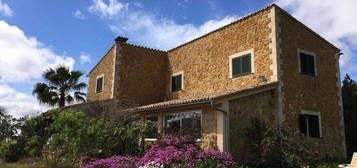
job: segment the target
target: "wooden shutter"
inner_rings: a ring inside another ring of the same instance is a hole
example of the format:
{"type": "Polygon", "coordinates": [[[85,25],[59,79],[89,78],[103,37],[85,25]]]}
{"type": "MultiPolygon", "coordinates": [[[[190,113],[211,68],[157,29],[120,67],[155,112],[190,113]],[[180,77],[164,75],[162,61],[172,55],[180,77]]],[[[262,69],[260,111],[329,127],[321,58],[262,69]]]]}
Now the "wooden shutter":
{"type": "Polygon", "coordinates": [[[182,75],[175,75],[177,76],[172,76],[172,84],[171,88],[172,86],[172,91],[177,91],[182,89],[182,75]]]}
{"type": "Polygon", "coordinates": [[[309,75],[313,75],[314,77],[315,73],[315,69],[314,56],[303,53],[300,53],[300,63],[301,73],[309,75]]]}
{"type": "Polygon", "coordinates": [[[232,77],[236,77],[248,74],[252,73],[251,72],[251,54],[245,54],[247,55],[240,56],[232,59],[232,77]]]}
{"type": "Polygon", "coordinates": [[[301,133],[307,136],[307,116],[305,115],[300,115],[299,118],[299,125],[300,133],[301,133]]]}
{"type": "Polygon", "coordinates": [[[309,115],[308,118],[309,131],[310,137],[316,138],[320,138],[320,132],[319,117],[315,115],[309,115]]]}
{"type": "Polygon", "coordinates": [[[237,58],[233,58],[232,61],[232,77],[234,77],[238,76],[242,73],[241,66],[241,57],[235,57],[237,58]]]}
{"type": "Polygon", "coordinates": [[[102,88],[103,82],[103,77],[101,77],[97,79],[96,84],[96,92],[100,92],[104,89],[102,88]]]}
{"type": "Polygon", "coordinates": [[[241,61],[242,63],[242,67],[241,65],[242,69],[242,74],[250,74],[251,72],[251,56],[252,55],[248,54],[244,56],[242,56],[242,61],[241,61]]]}

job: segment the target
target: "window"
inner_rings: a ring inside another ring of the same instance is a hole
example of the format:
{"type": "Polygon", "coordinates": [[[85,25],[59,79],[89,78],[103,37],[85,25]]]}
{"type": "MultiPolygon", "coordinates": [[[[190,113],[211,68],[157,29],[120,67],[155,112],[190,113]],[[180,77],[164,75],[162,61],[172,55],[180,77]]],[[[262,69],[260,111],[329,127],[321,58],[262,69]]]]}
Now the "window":
{"type": "Polygon", "coordinates": [[[150,116],[146,118],[146,120],[148,123],[148,130],[145,136],[145,138],[150,139],[154,139],[158,137],[158,116],[150,116]]]}
{"type": "Polygon", "coordinates": [[[201,112],[199,111],[195,111],[193,112],[189,112],[179,113],[169,114],[165,115],[165,134],[168,135],[190,135],[196,138],[201,138],[201,112]]]}
{"type": "Polygon", "coordinates": [[[250,51],[247,51],[230,56],[230,77],[233,78],[246,75],[253,73],[254,66],[253,61],[253,50],[248,50],[250,51]]]}
{"type": "Polygon", "coordinates": [[[303,74],[307,75],[314,76],[316,75],[315,68],[315,54],[306,51],[298,50],[299,55],[300,71],[303,74]]]}
{"type": "Polygon", "coordinates": [[[177,91],[182,90],[183,86],[183,73],[180,73],[172,75],[171,80],[171,91],[173,92],[177,91]]]}
{"type": "Polygon", "coordinates": [[[96,93],[102,92],[103,91],[104,81],[104,77],[102,74],[100,77],[99,75],[96,79],[96,93]]]}
{"type": "Polygon", "coordinates": [[[305,114],[300,114],[299,118],[299,122],[300,132],[306,136],[309,137],[315,138],[319,138],[321,137],[320,128],[320,118],[319,114],[311,114],[303,113],[305,114]]]}

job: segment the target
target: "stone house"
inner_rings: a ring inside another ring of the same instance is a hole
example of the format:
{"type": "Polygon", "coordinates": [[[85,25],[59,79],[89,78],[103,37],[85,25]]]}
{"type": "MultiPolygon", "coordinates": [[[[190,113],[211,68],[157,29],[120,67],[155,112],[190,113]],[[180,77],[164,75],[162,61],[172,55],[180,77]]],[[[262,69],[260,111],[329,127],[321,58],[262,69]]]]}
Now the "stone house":
{"type": "Polygon", "coordinates": [[[87,103],[76,106],[87,112],[95,104],[111,118],[116,114],[131,113],[140,118],[151,121],[152,125],[151,133],[147,137],[146,141],[155,141],[158,136],[170,134],[189,134],[195,136],[204,148],[216,148],[222,151],[228,151],[238,158],[245,158],[248,143],[244,136],[246,128],[251,118],[258,118],[265,121],[286,126],[293,130],[303,133],[321,155],[344,157],[346,153],[340,84],[339,65],[340,50],[276,5],[272,5],[248,15],[234,22],[167,51],[162,51],[135,45],[127,43],[128,38],[120,37],[116,38],[115,42],[105,55],[89,73],[87,103]]]}

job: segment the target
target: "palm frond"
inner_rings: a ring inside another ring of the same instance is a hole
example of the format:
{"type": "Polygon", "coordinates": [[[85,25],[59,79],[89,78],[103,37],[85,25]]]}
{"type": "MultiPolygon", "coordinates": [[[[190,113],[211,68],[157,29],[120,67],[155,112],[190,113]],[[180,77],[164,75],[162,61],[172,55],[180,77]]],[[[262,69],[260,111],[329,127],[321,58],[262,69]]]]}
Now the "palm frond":
{"type": "Polygon", "coordinates": [[[68,104],[69,102],[69,104],[73,103],[74,99],[71,95],[67,95],[65,99],[68,104]]]}
{"type": "Polygon", "coordinates": [[[75,91],[74,96],[77,102],[85,102],[86,100],[84,96],[87,94],[80,92],[76,92],[75,91]]]}
{"type": "Polygon", "coordinates": [[[54,97],[58,97],[57,93],[52,91],[51,90],[51,89],[47,84],[43,83],[36,83],[32,93],[34,94],[37,99],[41,104],[48,104],[52,106],[58,103],[56,101],[54,98],[54,97]]]}
{"type": "Polygon", "coordinates": [[[79,90],[83,89],[87,87],[87,84],[83,82],[76,84],[72,87],[74,90],[79,90]]]}

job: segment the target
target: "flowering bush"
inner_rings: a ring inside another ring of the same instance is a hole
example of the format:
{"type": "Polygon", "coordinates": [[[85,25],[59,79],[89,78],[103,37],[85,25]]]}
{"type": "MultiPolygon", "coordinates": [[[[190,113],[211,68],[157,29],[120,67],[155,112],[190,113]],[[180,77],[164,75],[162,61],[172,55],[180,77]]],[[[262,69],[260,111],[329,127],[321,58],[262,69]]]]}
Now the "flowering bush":
{"type": "Polygon", "coordinates": [[[107,159],[98,160],[90,163],[82,167],[83,168],[126,168],[136,167],[143,168],[192,168],[196,167],[201,168],[219,168],[234,167],[236,164],[229,153],[221,152],[213,150],[202,150],[196,145],[194,140],[186,135],[182,137],[165,137],[159,140],[156,144],[152,145],[146,154],[140,159],[135,158],[131,157],[120,157],[118,156],[107,159]],[[129,162],[125,165],[122,163],[126,161],[129,162]],[[135,164],[133,163],[138,162],[135,164]]]}

